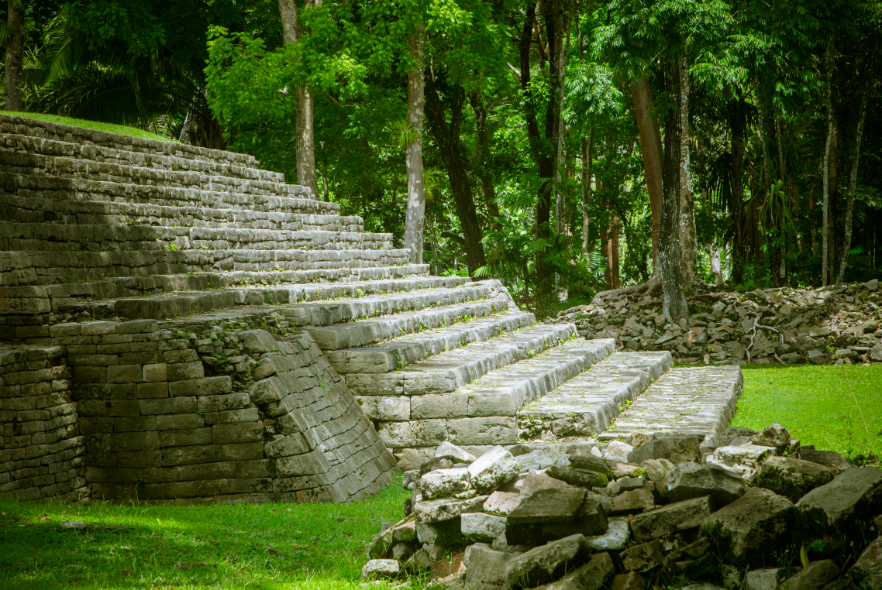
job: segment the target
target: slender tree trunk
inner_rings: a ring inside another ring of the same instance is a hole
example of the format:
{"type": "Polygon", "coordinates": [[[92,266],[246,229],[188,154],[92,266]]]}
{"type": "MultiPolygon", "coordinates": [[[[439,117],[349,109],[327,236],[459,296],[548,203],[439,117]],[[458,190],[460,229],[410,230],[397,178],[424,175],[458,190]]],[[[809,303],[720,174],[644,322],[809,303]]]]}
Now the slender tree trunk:
{"type": "MultiPolygon", "coordinates": [[[[308,88],[304,86],[297,86],[294,93],[296,102],[295,119],[295,153],[298,183],[310,189],[312,198],[319,199],[319,194],[315,158],[313,98],[308,88]]],[[[283,40],[285,44],[295,44],[299,42],[303,35],[295,0],[277,0],[283,29],[283,40]]],[[[322,0],[316,0],[315,4],[320,5],[322,0]]],[[[313,3],[307,0],[307,6],[313,3]]]]}
{"type": "Polygon", "coordinates": [[[662,167],[663,185],[663,199],[661,215],[661,229],[659,239],[659,262],[662,287],[664,295],[663,314],[673,322],[689,315],[681,278],[678,223],[680,216],[680,150],[681,120],[678,107],[681,103],[680,90],[679,65],[677,61],[671,60],[666,64],[665,79],[666,90],[674,107],[669,110],[665,117],[664,158],[662,167]]]}
{"type": "MultiPolygon", "coordinates": [[[[602,223],[600,231],[601,253],[604,260],[604,274],[606,289],[611,290],[615,288],[613,283],[612,268],[612,264],[609,239],[609,219],[606,223],[602,223]]],[[[600,204],[603,211],[607,211],[607,200],[601,191],[600,204]]]]}
{"type": "Polygon", "coordinates": [[[662,172],[662,148],[658,121],[651,112],[653,101],[652,92],[648,78],[644,77],[632,85],[631,92],[634,111],[639,133],[647,186],[650,199],[650,206],[652,214],[652,232],[653,276],[659,272],[659,240],[661,225],[661,214],[663,189],[662,172]]]}
{"type": "Polygon", "coordinates": [[[697,241],[694,214],[694,201],[691,188],[690,165],[689,105],[690,85],[686,68],[685,59],[681,59],[679,65],[680,76],[679,81],[681,91],[680,110],[680,125],[681,129],[680,152],[680,207],[679,232],[681,256],[681,271],[684,286],[693,285],[697,275],[697,241]]]}
{"type": "Polygon", "coordinates": [[[829,211],[829,192],[830,154],[834,131],[834,125],[832,109],[832,78],[833,56],[833,45],[832,39],[827,48],[826,63],[826,73],[825,104],[828,122],[827,136],[825,146],[823,169],[822,216],[822,286],[826,286],[828,282],[828,251],[829,229],[828,225],[829,211]]]}
{"type": "Polygon", "coordinates": [[[481,185],[483,199],[489,215],[491,228],[500,229],[500,224],[496,220],[500,217],[500,213],[496,198],[495,186],[493,180],[484,168],[490,149],[491,139],[487,124],[487,110],[477,92],[470,92],[469,100],[475,114],[478,143],[474,161],[475,172],[481,185]]]}
{"type": "Polygon", "coordinates": [[[5,66],[5,88],[6,92],[5,107],[6,111],[20,112],[24,110],[22,91],[23,82],[22,77],[24,41],[24,7],[23,0],[8,0],[8,11],[5,66]]]}
{"type": "Polygon", "coordinates": [[[456,212],[463,230],[469,275],[473,277],[475,271],[486,264],[482,240],[483,236],[479,222],[473,196],[472,187],[467,174],[468,164],[461,153],[460,125],[465,98],[464,92],[460,86],[455,86],[453,90],[451,123],[448,125],[443,104],[431,76],[426,76],[425,115],[428,126],[447,172],[456,207],[456,212]]]}
{"type": "Polygon", "coordinates": [[[732,108],[731,128],[732,178],[732,194],[730,208],[734,230],[733,238],[731,276],[734,283],[739,284],[743,283],[745,258],[746,258],[743,227],[744,223],[743,202],[744,185],[743,176],[745,112],[746,105],[742,93],[739,88],[738,98],[733,101],[732,108]]]}
{"type": "Polygon", "coordinates": [[[567,57],[564,48],[564,43],[566,34],[564,0],[548,0],[542,4],[551,8],[551,14],[546,14],[546,24],[548,31],[548,40],[550,47],[550,64],[552,100],[551,108],[553,153],[554,167],[554,195],[556,219],[556,233],[560,234],[562,230],[560,221],[563,216],[565,204],[565,183],[564,178],[566,162],[564,146],[563,104],[567,57]],[[553,28],[547,27],[550,19],[553,28]]]}
{"type": "MultiPolygon", "coordinates": [[[[538,168],[539,184],[536,211],[535,229],[537,238],[550,238],[549,222],[550,218],[553,175],[553,158],[545,144],[550,138],[552,126],[546,119],[546,138],[540,131],[533,103],[533,92],[530,69],[530,56],[536,11],[536,5],[528,5],[519,45],[520,71],[520,80],[524,97],[525,118],[532,151],[538,168]]],[[[542,259],[545,253],[539,252],[536,257],[535,263],[537,283],[536,297],[541,299],[550,295],[553,284],[549,266],[542,259]]],[[[549,108],[547,115],[552,114],[549,108]]]]}
{"type": "Polygon", "coordinates": [[[417,264],[421,264],[423,260],[423,229],[425,221],[425,190],[423,174],[422,139],[424,107],[423,50],[424,27],[420,25],[417,32],[409,38],[409,51],[414,64],[408,75],[407,88],[407,126],[414,130],[413,137],[406,149],[406,165],[408,188],[408,193],[405,228],[404,246],[412,251],[412,261],[417,264]]]}
{"type": "Polygon", "coordinates": [[[611,218],[609,238],[610,259],[611,267],[612,289],[620,289],[620,267],[619,244],[619,236],[620,228],[618,216],[612,215],[611,218]]]}
{"type": "Polygon", "coordinates": [[[591,197],[593,152],[594,134],[594,126],[592,122],[590,129],[587,144],[584,137],[581,138],[582,174],[582,251],[586,257],[590,250],[590,226],[591,220],[589,208],[591,197]]]}
{"type": "Polygon", "coordinates": [[[858,114],[858,119],[855,132],[854,145],[850,173],[843,231],[844,242],[841,247],[836,284],[843,284],[845,271],[853,234],[852,223],[853,219],[854,195],[856,188],[860,154],[860,150],[868,99],[873,82],[868,80],[861,98],[858,114]]]}

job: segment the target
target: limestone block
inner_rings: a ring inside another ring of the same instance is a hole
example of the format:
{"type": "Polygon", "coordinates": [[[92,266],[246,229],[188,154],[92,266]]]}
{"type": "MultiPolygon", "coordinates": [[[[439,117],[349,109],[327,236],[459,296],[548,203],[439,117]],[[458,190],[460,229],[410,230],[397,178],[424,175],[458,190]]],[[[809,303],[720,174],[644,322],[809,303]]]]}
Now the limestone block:
{"type": "Polygon", "coordinates": [[[250,399],[248,393],[232,393],[225,395],[201,395],[197,397],[197,405],[198,411],[207,413],[212,412],[220,412],[239,409],[248,407],[250,403],[250,399]]]}
{"type": "Polygon", "coordinates": [[[453,392],[441,394],[432,394],[411,396],[411,415],[413,419],[452,418],[464,417],[468,415],[468,395],[461,392],[453,392]]]}
{"type": "Polygon", "coordinates": [[[197,402],[195,396],[189,396],[160,399],[142,399],[137,402],[141,415],[175,414],[186,413],[195,413],[197,410],[197,402]]]}
{"type": "Polygon", "coordinates": [[[717,549],[721,551],[728,551],[736,558],[754,559],[761,560],[765,552],[778,543],[790,533],[795,519],[795,509],[790,501],[763,488],[750,487],[741,497],[722,509],[706,517],[702,525],[702,530],[707,532],[712,542],[723,544],[717,549]]]}
{"type": "Polygon", "coordinates": [[[168,376],[167,374],[168,381],[176,381],[200,379],[204,377],[204,367],[200,361],[195,362],[171,363],[167,365],[168,376]]]}
{"type": "Polygon", "coordinates": [[[682,463],[667,472],[665,485],[666,497],[673,502],[710,495],[716,507],[721,507],[732,502],[745,493],[746,487],[742,479],[738,476],[716,465],[701,465],[694,463],[682,463]]]}
{"type": "Polygon", "coordinates": [[[368,396],[363,396],[357,398],[360,405],[365,416],[372,420],[392,422],[398,421],[398,422],[410,420],[411,416],[411,398],[406,396],[394,397],[368,396]]]}
{"type": "Polygon", "coordinates": [[[505,567],[505,576],[506,584],[512,588],[523,588],[537,586],[554,580],[562,575],[567,568],[580,565],[586,561],[587,555],[583,548],[584,536],[577,534],[535,548],[508,561],[505,567]]]}
{"type": "Polygon", "coordinates": [[[711,512],[709,496],[682,501],[667,505],[647,513],[636,515],[631,523],[632,533],[636,541],[644,542],[682,530],[698,527],[711,512]]]}
{"type": "Polygon", "coordinates": [[[262,441],[264,430],[262,423],[256,422],[244,422],[216,424],[212,426],[212,441],[216,444],[242,443],[262,441]]]}
{"type": "Polygon", "coordinates": [[[477,513],[463,513],[461,516],[461,531],[463,535],[475,541],[482,541],[491,542],[505,532],[506,526],[506,518],[492,515],[479,512],[477,513]]]}
{"type": "Polygon", "coordinates": [[[279,476],[286,477],[318,474],[328,472],[331,467],[324,455],[319,449],[314,451],[292,456],[282,457],[276,460],[276,465],[279,476]]]}
{"type": "Polygon", "coordinates": [[[466,587],[472,590],[506,590],[505,572],[507,563],[517,555],[513,553],[492,550],[489,546],[483,543],[476,543],[467,547],[464,557],[464,562],[467,566],[466,575],[466,587]]]}
{"type": "Polygon", "coordinates": [[[380,437],[388,447],[422,447],[429,446],[434,447],[447,439],[447,422],[443,420],[415,420],[408,422],[382,422],[377,429],[380,437]]]}
{"type": "Polygon", "coordinates": [[[224,424],[246,422],[257,422],[259,419],[259,413],[257,408],[245,408],[243,409],[222,411],[220,412],[209,412],[204,414],[205,425],[224,424]]]}
{"type": "Polygon", "coordinates": [[[825,485],[814,489],[800,499],[796,505],[806,523],[819,528],[831,527],[846,531],[853,525],[857,517],[862,514],[870,515],[882,513],[882,470],[871,467],[862,467],[847,470],[825,485]]]}
{"type": "Polygon", "coordinates": [[[467,468],[453,468],[451,469],[438,469],[425,474],[420,479],[420,489],[425,500],[431,500],[439,498],[448,498],[465,491],[469,489],[470,476],[467,468]]]}
{"type": "Polygon", "coordinates": [[[163,382],[167,381],[167,365],[164,363],[159,363],[157,364],[148,364],[143,366],[143,381],[148,382],[163,382]]]}
{"type": "Polygon", "coordinates": [[[156,426],[157,430],[181,430],[201,428],[205,423],[203,416],[193,413],[188,413],[184,414],[172,414],[155,416],[156,426]]]}
{"type": "Polygon", "coordinates": [[[278,438],[265,446],[265,451],[268,457],[282,457],[306,453],[310,450],[303,436],[299,433],[295,433],[278,438]]]}
{"type": "Polygon", "coordinates": [[[452,419],[447,421],[447,426],[449,433],[449,440],[455,444],[462,445],[517,444],[517,419],[513,417],[475,417],[462,419],[452,419]]]}
{"type": "Polygon", "coordinates": [[[178,430],[168,430],[160,432],[160,443],[162,447],[197,445],[204,445],[212,443],[212,428],[196,428],[198,429],[178,430]]]}

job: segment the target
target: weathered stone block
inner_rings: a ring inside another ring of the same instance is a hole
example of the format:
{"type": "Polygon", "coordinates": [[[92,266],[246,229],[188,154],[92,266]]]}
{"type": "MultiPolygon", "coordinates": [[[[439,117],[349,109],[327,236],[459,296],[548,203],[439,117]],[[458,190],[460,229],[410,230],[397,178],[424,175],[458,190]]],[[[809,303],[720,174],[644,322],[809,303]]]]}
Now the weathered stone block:
{"type": "Polygon", "coordinates": [[[148,364],[143,366],[143,381],[148,382],[163,382],[167,381],[167,363],[159,363],[157,364],[148,364]]]}
{"type": "Polygon", "coordinates": [[[197,400],[193,395],[188,397],[177,397],[162,399],[143,399],[138,402],[140,405],[140,413],[144,415],[166,414],[187,413],[195,413],[197,410],[197,400]]]}
{"type": "Polygon", "coordinates": [[[170,380],[169,387],[169,394],[172,396],[188,395],[207,396],[220,395],[228,393],[232,391],[232,382],[230,377],[226,376],[213,377],[194,379],[175,381],[170,380]]]}
{"type": "Polygon", "coordinates": [[[111,383],[136,383],[142,381],[143,371],[141,365],[119,365],[117,366],[109,366],[107,369],[107,381],[111,383]]]}
{"type": "Polygon", "coordinates": [[[233,410],[218,412],[209,412],[204,414],[205,422],[207,425],[235,423],[242,422],[255,422],[259,420],[259,413],[257,408],[244,408],[246,409],[233,410]]]}
{"type": "Polygon", "coordinates": [[[238,423],[216,424],[212,426],[212,439],[215,444],[242,443],[262,441],[264,429],[262,424],[258,422],[242,422],[238,423]]]}
{"type": "Polygon", "coordinates": [[[156,423],[157,430],[176,430],[195,429],[203,427],[205,423],[203,416],[193,413],[179,414],[158,415],[155,417],[156,423]]]}
{"type": "Polygon", "coordinates": [[[200,379],[204,377],[204,367],[200,361],[195,362],[175,363],[171,363],[167,365],[168,377],[168,381],[178,381],[185,380],[200,379]]]}
{"type": "MultiPolygon", "coordinates": [[[[249,407],[250,399],[248,393],[233,393],[226,395],[202,395],[198,397],[198,411],[207,413],[212,412],[221,412],[240,409],[249,407]]],[[[227,378],[218,378],[221,379],[229,379],[227,378]]]]}
{"type": "Polygon", "coordinates": [[[164,398],[168,397],[168,383],[164,382],[142,383],[137,384],[137,397],[142,398],[164,398]]]}

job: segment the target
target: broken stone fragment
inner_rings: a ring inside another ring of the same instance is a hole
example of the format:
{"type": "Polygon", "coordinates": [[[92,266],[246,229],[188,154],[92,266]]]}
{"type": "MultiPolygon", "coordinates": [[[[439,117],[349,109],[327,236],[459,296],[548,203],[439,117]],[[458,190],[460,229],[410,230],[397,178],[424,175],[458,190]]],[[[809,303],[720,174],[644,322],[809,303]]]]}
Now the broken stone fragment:
{"type": "Polygon", "coordinates": [[[466,587],[472,590],[504,590],[506,586],[506,566],[509,561],[515,558],[517,554],[508,552],[496,551],[483,543],[476,543],[465,549],[464,562],[467,567],[466,574],[466,587]]]}
{"type": "Polygon", "coordinates": [[[566,569],[581,565],[586,561],[587,553],[584,548],[584,535],[576,534],[533,549],[510,560],[505,567],[505,583],[512,588],[527,588],[544,584],[552,581],[564,574],[566,569]]]}
{"type": "Polygon", "coordinates": [[[531,471],[521,482],[520,493],[525,496],[529,496],[538,491],[548,489],[566,489],[575,487],[558,478],[552,477],[543,473],[539,473],[535,471],[531,471]]]}
{"type": "Polygon", "coordinates": [[[741,446],[729,446],[717,448],[712,456],[707,457],[706,462],[710,464],[717,465],[741,477],[748,483],[752,483],[757,470],[763,461],[774,454],[774,448],[748,444],[741,446]]]}
{"type": "Polygon", "coordinates": [[[833,479],[834,473],[832,469],[816,463],[788,457],[776,457],[769,457],[763,464],[756,478],[756,485],[770,490],[795,502],[812,490],[828,483],[833,479]]]}
{"type": "Polygon", "coordinates": [[[468,472],[471,478],[471,485],[482,494],[492,492],[508,481],[517,476],[520,470],[518,464],[512,455],[501,446],[497,446],[484,454],[468,466],[468,472]]]}
{"type": "Polygon", "coordinates": [[[813,448],[801,448],[798,457],[802,460],[809,461],[833,469],[836,475],[852,467],[843,456],[833,451],[820,451],[813,448]]]}
{"type": "Polygon", "coordinates": [[[762,560],[773,547],[790,533],[794,522],[795,511],[792,503],[787,499],[763,488],[752,487],[741,497],[722,509],[706,517],[701,527],[702,535],[708,537],[720,554],[730,554],[737,560],[762,560]]]}
{"type": "Polygon", "coordinates": [[[690,434],[670,433],[654,433],[649,435],[632,435],[632,442],[635,448],[629,455],[627,462],[639,464],[650,459],[665,459],[674,464],[701,460],[700,446],[704,436],[690,434]]]}
{"type": "Polygon", "coordinates": [[[608,519],[608,530],[604,534],[586,537],[586,546],[589,550],[594,552],[611,551],[617,551],[625,548],[630,538],[630,528],[627,517],[613,517],[608,519]]]}
{"type": "Polygon", "coordinates": [[[492,515],[506,517],[519,505],[523,497],[521,494],[512,492],[504,492],[496,491],[491,494],[485,502],[483,506],[483,511],[492,515]]]}
{"type": "Polygon", "coordinates": [[[857,518],[868,518],[872,515],[882,512],[882,471],[871,467],[852,468],[839,475],[828,484],[816,488],[800,499],[797,505],[806,527],[823,530],[831,527],[844,532],[848,531],[854,525],[857,518]]]}
{"type": "Polygon", "coordinates": [[[850,571],[852,581],[859,588],[882,588],[882,537],[876,537],[878,538],[866,547],[850,571]]]}
{"type": "Polygon", "coordinates": [[[767,569],[761,569],[750,571],[745,575],[745,590],[777,590],[784,571],[782,568],[771,568],[767,569]]]}
{"type": "Polygon", "coordinates": [[[772,424],[763,429],[762,431],[752,436],[750,443],[754,445],[776,448],[782,452],[786,448],[790,445],[791,439],[790,433],[781,424],[772,424]]]}
{"type": "Polygon", "coordinates": [[[658,489],[661,489],[666,480],[666,473],[675,467],[671,462],[665,459],[650,459],[642,462],[641,464],[649,480],[656,483],[658,489]]]}
{"type": "Polygon", "coordinates": [[[635,449],[630,445],[620,441],[612,440],[607,446],[606,450],[603,455],[603,458],[607,460],[611,460],[624,463],[628,463],[628,455],[635,449]]]}
{"type": "Polygon", "coordinates": [[[615,514],[643,512],[645,510],[655,508],[655,502],[653,493],[649,490],[642,488],[624,492],[612,498],[610,511],[615,514]]]}
{"type": "Polygon", "coordinates": [[[611,584],[611,590],[645,590],[646,586],[646,579],[636,572],[630,572],[625,574],[618,574],[613,577],[611,584]]]}
{"type": "Polygon", "coordinates": [[[644,542],[680,531],[698,527],[711,512],[710,505],[710,496],[687,500],[675,503],[635,516],[631,524],[634,539],[639,542],[644,542]]]}
{"type": "Polygon", "coordinates": [[[450,469],[456,467],[456,463],[447,457],[434,457],[422,463],[419,470],[421,476],[432,471],[443,469],[450,469]]]}
{"type": "Polygon", "coordinates": [[[740,477],[716,465],[702,465],[694,463],[682,463],[666,474],[665,495],[669,500],[675,502],[710,495],[716,507],[722,507],[732,502],[744,494],[746,489],[744,482],[740,477]]]}
{"type": "Polygon", "coordinates": [[[435,455],[436,458],[445,458],[454,462],[455,463],[463,463],[470,464],[476,460],[475,456],[460,447],[453,444],[448,441],[443,441],[436,450],[435,455]]]}
{"type": "Polygon", "coordinates": [[[417,502],[414,506],[414,512],[417,524],[428,524],[446,521],[457,518],[464,512],[476,512],[480,511],[488,496],[479,496],[474,498],[461,500],[453,499],[443,499],[417,502]]]}
{"type": "Polygon", "coordinates": [[[374,559],[367,562],[362,569],[361,579],[364,581],[387,578],[393,578],[398,576],[400,572],[399,562],[393,559],[374,559]]]}
{"type": "Polygon", "coordinates": [[[424,500],[431,500],[439,498],[448,498],[465,491],[469,489],[470,481],[468,470],[465,468],[452,468],[448,469],[440,469],[424,474],[420,479],[420,489],[424,500]]]}

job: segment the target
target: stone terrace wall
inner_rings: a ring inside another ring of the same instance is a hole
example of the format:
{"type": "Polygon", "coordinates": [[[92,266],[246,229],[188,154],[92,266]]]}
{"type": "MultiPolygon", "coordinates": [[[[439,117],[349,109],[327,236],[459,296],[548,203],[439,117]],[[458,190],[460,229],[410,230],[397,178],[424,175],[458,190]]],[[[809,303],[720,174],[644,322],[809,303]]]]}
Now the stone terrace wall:
{"type": "Polygon", "coordinates": [[[72,400],[70,372],[64,361],[64,348],[56,347],[29,347],[25,349],[0,351],[0,458],[0,497],[15,497],[28,500],[52,500],[75,501],[87,498],[89,493],[84,476],[84,437],[79,433],[76,403],[72,400]]]}
{"type": "Polygon", "coordinates": [[[394,461],[356,401],[307,333],[292,333],[277,314],[236,311],[196,320],[161,322],[151,320],[57,324],[46,328],[56,347],[6,353],[3,398],[4,445],[0,479],[4,495],[33,499],[81,491],[80,497],[178,502],[343,501],[374,493],[391,481],[390,469],[394,461]],[[61,468],[51,466],[61,460],[67,479],[52,475],[61,468]],[[66,460],[74,460],[79,472],[69,474],[66,460]],[[265,327],[284,334],[279,341],[268,331],[252,327],[265,327]],[[55,434],[34,438],[39,428],[55,434]],[[75,479],[78,486],[60,484],[75,479]]]}

